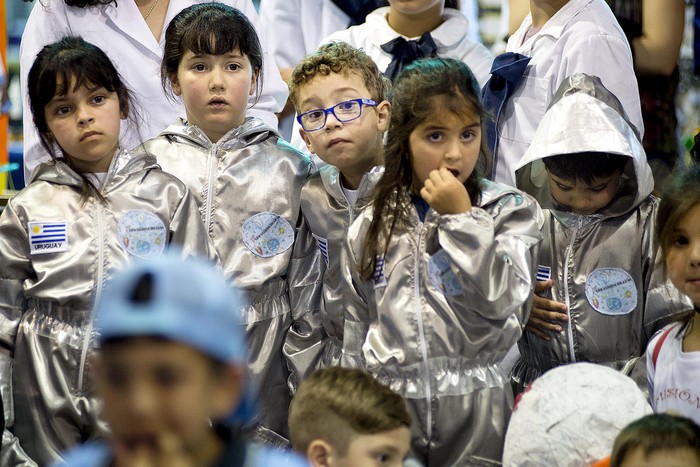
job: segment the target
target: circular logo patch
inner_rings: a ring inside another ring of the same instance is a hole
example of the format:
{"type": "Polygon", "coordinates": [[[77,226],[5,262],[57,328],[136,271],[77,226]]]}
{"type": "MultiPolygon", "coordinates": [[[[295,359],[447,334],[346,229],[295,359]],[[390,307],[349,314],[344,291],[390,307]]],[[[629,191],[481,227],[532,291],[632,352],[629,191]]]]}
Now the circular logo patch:
{"type": "Polygon", "coordinates": [[[283,253],[291,247],[294,241],[294,230],[288,221],[275,213],[267,212],[262,212],[253,216],[246,220],[242,227],[243,239],[244,243],[249,250],[256,255],[262,257],[271,257],[283,253]]]}
{"type": "Polygon", "coordinates": [[[452,263],[450,257],[444,250],[440,250],[435,254],[430,257],[428,267],[428,276],[430,281],[433,286],[447,296],[454,296],[463,294],[463,290],[454,271],[452,269],[452,263]]]}
{"type": "Polygon", "coordinates": [[[118,235],[120,245],[131,255],[145,259],[159,257],[162,253],[165,247],[166,239],[166,229],[161,219],[153,213],[139,210],[131,210],[122,216],[118,224],[118,235]]]}
{"type": "Polygon", "coordinates": [[[587,299],[591,306],[597,311],[603,314],[610,315],[623,315],[631,312],[637,307],[638,292],[633,279],[625,270],[614,268],[604,268],[596,270],[589,274],[586,283],[585,291],[587,299]]]}

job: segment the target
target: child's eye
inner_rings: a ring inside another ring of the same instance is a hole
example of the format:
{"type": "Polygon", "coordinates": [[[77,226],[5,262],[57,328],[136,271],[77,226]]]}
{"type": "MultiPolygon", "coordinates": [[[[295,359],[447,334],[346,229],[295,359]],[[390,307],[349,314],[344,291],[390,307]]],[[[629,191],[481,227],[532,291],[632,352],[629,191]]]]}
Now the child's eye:
{"type": "Polygon", "coordinates": [[[468,141],[472,139],[476,136],[474,131],[469,130],[467,130],[463,132],[461,136],[462,139],[468,141]]]}
{"type": "Polygon", "coordinates": [[[439,132],[433,132],[428,134],[427,139],[432,142],[439,142],[442,138],[442,134],[439,132]]]}
{"type": "Polygon", "coordinates": [[[70,107],[66,106],[61,106],[57,108],[56,107],[55,114],[58,115],[60,115],[59,116],[68,114],[70,111],[70,107]]]}
{"type": "Polygon", "coordinates": [[[191,68],[196,71],[204,71],[206,70],[206,66],[203,64],[193,64],[191,68]]]}
{"type": "Polygon", "coordinates": [[[573,188],[566,186],[562,185],[558,183],[556,183],[557,187],[562,191],[569,191],[573,188]]]}
{"type": "Polygon", "coordinates": [[[105,102],[106,98],[106,97],[102,95],[98,95],[93,97],[92,102],[95,104],[100,104],[105,102]]]}
{"type": "Polygon", "coordinates": [[[125,387],[128,381],[127,372],[121,369],[110,368],[106,370],[105,377],[107,382],[112,388],[117,389],[125,387]]]}
{"type": "Polygon", "coordinates": [[[378,456],[377,454],[376,460],[381,464],[385,464],[391,461],[391,455],[387,454],[379,454],[378,456]]]}
{"type": "Polygon", "coordinates": [[[232,64],[227,65],[227,70],[232,71],[236,71],[241,69],[242,68],[239,64],[235,63],[230,63],[232,64]]]}
{"type": "Polygon", "coordinates": [[[676,247],[688,245],[688,239],[684,236],[679,235],[672,238],[671,242],[672,246],[676,246],[676,247]]]}
{"type": "Polygon", "coordinates": [[[156,382],[160,387],[167,388],[175,386],[179,382],[180,378],[178,373],[172,370],[168,369],[161,369],[155,373],[155,378],[156,382]]]}
{"type": "Polygon", "coordinates": [[[608,185],[603,185],[605,186],[599,187],[590,188],[590,191],[595,192],[595,193],[602,192],[607,186],[608,185]]]}
{"type": "Polygon", "coordinates": [[[323,118],[324,112],[321,110],[314,110],[305,114],[307,119],[311,121],[319,120],[323,118]]]}

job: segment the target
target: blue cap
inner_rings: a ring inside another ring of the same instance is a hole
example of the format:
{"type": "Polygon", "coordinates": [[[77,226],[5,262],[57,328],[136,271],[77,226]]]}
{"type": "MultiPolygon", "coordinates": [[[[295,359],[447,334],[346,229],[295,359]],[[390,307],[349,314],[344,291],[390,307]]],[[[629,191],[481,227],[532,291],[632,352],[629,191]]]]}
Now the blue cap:
{"type": "Polygon", "coordinates": [[[240,313],[246,302],[213,265],[202,260],[191,258],[185,259],[171,251],[156,259],[138,262],[116,273],[107,285],[97,310],[96,325],[100,334],[100,341],[116,338],[140,336],[158,336],[168,340],[188,345],[215,359],[225,363],[246,364],[245,325],[240,313]],[[147,284],[143,293],[139,293],[139,284],[147,284]]]}

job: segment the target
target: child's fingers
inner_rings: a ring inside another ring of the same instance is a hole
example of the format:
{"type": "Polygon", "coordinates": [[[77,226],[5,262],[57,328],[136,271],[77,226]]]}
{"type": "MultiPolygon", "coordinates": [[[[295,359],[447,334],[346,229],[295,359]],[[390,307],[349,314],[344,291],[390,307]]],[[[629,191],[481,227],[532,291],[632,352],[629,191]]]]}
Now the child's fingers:
{"type": "Polygon", "coordinates": [[[545,281],[536,281],[535,284],[535,290],[534,288],[535,293],[538,293],[543,292],[549,289],[553,286],[553,280],[549,279],[545,281]]]}
{"type": "Polygon", "coordinates": [[[562,332],[563,330],[562,326],[557,323],[553,322],[556,318],[552,318],[552,313],[544,311],[538,310],[533,310],[528,320],[528,324],[533,324],[541,329],[556,332],[562,332]]]}
{"type": "Polygon", "coordinates": [[[526,330],[527,331],[536,336],[546,341],[550,341],[551,339],[552,338],[535,326],[528,323],[525,328],[526,330]]]}

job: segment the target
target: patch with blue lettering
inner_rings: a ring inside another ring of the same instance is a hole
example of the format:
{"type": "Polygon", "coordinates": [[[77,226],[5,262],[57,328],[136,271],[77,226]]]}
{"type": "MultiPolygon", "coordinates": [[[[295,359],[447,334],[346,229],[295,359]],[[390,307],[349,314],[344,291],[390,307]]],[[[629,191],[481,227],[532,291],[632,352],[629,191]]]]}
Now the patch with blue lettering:
{"type": "Polygon", "coordinates": [[[323,258],[324,258],[326,266],[328,266],[329,262],[328,249],[327,239],[321,237],[314,234],[312,234],[316,241],[323,258]]]}
{"type": "Polygon", "coordinates": [[[588,275],[585,288],[586,297],[590,305],[597,311],[606,315],[623,315],[632,312],[637,306],[638,294],[636,285],[632,277],[625,270],[617,268],[602,268],[595,270],[588,275]]]}
{"type": "Polygon", "coordinates": [[[281,254],[287,250],[293,245],[295,232],[293,228],[287,220],[277,214],[270,212],[260,212],[247,219],[242,227],[243,242],[250,251],[257,256],[266,258],[281,254]]]}
{"type": "Polygon", "coordinates": [[[428,276],[430,281],[433,286],[447,296],[455,296],[464,294],[456,274],[452,268],[452,261],[449,256],[444,250],[441,250],[430,257],[428,265],[428,276]]]}
{"type": "Polygon", "coordinates": [[[67,221],[53,221],[49,222],[28,222],[28,231],[30,247],[30,255],[43,254],[60,252],[64,252],[68,250],[67,226],[67,221]]]}
{"type": "Polygon", "coordinates": [[[163,252],[166,244],[167,232],[163,221],[156,215],[150,212],[141,210],[130,210],[119,219],[118,226],[118,235],[119,243],[123,249],[133,256],[146,259],[159,257],[163,252]]]}

